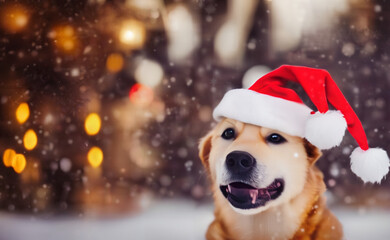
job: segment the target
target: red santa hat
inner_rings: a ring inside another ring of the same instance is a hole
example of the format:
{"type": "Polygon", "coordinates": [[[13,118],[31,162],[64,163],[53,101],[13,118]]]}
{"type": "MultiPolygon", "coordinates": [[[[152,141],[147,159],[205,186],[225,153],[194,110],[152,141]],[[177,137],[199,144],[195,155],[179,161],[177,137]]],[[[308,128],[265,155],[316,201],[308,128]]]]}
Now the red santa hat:
{"type": "Polygon", "coordinates": [[[240,121],[281,131],[291,135],[305,138],[311,143],[321,149],[328,149],[341,144],[346,127],[359,146],[351,153],[351,170],[365,182],[380,183],[389,171],[389,157],[384,149],[376,148],[369,148],[366,135],[359,119],[342,93],[326,70],[305,67],[284,65],[260,78],[248,89],[236,89],[228,91],[213,112],[214,119],[220,120],[224,117],[235,119],[240,121]],[[317,109],[317,113],[313,111],[305,105],[295,91],[284,86],[289,81],[299,83],[317,109]],[[328,102],[333,106],[337,110],[329,110],[328,102]]]}

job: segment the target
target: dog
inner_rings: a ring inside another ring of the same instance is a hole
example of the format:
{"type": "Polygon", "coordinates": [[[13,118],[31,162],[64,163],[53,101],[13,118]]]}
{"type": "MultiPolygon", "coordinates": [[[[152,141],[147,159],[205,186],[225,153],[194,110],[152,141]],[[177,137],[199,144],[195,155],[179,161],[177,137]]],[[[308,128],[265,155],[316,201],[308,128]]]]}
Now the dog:
{"type": "Polygon", "coordinates": [[[261,126],[253,125],[228,118],[223,118],[206,136],[201,139],[199,146],[199,155],[212,183],[212,189],[215,206],[215,218],[207,230],[206,239],[211,240],[233,239],[238,240],[283,240],[287,239],[300,240],[338,240],[343,238],[343,232],[341,224],[326,206],[324,194],[326,187],[323,180],[323,174],[314,164],[322,154],[320,150],[305,139],[261,126]]]}

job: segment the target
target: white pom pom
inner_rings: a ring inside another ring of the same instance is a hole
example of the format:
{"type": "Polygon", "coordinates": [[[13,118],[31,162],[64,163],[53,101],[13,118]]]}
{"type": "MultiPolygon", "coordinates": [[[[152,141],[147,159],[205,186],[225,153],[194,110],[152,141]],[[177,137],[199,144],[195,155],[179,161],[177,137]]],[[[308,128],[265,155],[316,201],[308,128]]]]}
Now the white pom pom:
{"type": "Polygon", "coordinates": [[[351,170],[366,183],[368,182],[375,183],[375,182],[380,183],[382,179],[386,176],[389,170],[390,163],[389,162],[389,158],[387,154],[383,149],[379,148],[371,148],[365,151],[358,147],[352,153],[350,157],[351,159],[351,170]]]}
{"type": "Polygon", "coordinates": [[[330,110],[325,113],[316,112],[309,117],[306,123],[305,134],[305,138],[311,143],[317,147],[321,149],[329,149],[340,144],[344,136],[347,125],[346,121],[343,115],[340,111],[330,110]]]}

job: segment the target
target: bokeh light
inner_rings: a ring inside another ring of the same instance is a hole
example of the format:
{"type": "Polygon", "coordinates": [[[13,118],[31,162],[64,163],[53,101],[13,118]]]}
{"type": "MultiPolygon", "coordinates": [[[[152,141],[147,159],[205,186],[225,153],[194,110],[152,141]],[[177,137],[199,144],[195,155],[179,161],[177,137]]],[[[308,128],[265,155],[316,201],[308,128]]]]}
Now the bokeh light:
{"type": "Polygon", "coordinates": [[[49,37],[53,39],[54,39],[55,44],[59,50],[65,53],[75,53],[78,47],[79,43],[76,33],[75,29],[70,25],[65,25],[63,26],[59,26],[55,27],[53,31],[49,33],[49,37]]]}
{"type": "Polygon", "coordinates": [[[88,154],[87,159],[88,157],[88,161],[92,167],[96,168],[100,166],[103,160],[103,154],[102,150],[98,147],[93,147],[89,150],[88,154]]]}
{"type": "Polygon", "coordinates": [[[260,78],[271,71],[272,70],[268,67],[263,65],[255,65],[246,71],[242,79],[242,84],[243,88],[248,88],[260,78]]]}
{"type": "Polygon", "coordinates": [[[129,92],[129,97],[131,102],[137,106],[143,107],[148,105],[152,102],[154,97],[154,93],[152,89],[142,84],[136,83],[138,84],[133,85],[129,92]]]}
{"type": "Polygon", "coordinates": [[[1,9],[0,13],[1,19],[1,24],[3,28],[4,29],[8,32],[12,33],[16,33],[22,31],[28,25],[29,17],[30,17],[27,8],[22,5],[8,5],[1,9]]]}
{"type": "Polygon", "coordinates": [[[106,63],[106,67],[109,72],[114,73],[118,72],[121,70],[122,70],[124,64],[124,60],[122,56],[119,54],[113,53],[108,56],[106,63]]]}
{"type": "Polygon", "coordinates": [[[12,166],[14,170],[16,173],[20,173],[25,169],[26,165],[26,159],[24,155],[22,154],[16,154],[15,159],[13,162],[12,166]]]}
{"type": "Polygon", "coordinates": [[[101,121],[100,116],[96,113],[90,113],[85,120],[85,122],[84,126],[85,130],[88,135],[95,135],[100,131],[101,125],[101,121]]]}
{"type": "Polygon", "coordinates": [[[137,81],[138,82],[144,85],[152,88],[155,87],[160,84],[163,78],[164,74],[163,68],[161,66],[158,62],[147,59],[143,59],[138,65],[135,71],[134,76],[137,81]]]}
{"type": "Polygon", "coordinates": [[[25,149],[29,150],[33,150],[36,147],[38,140],[37,136],[34,130],[30,129],[28,130],[27,130],[23,138],[23,142],[25,149]]]}
{"type": "Polygon", "coordinates": [[[30,115],[30,110],[28,104],[23,102],[17,107],[16,112],[16,118],[19,123],[22,124],[26,121],[27,121],[30,115]]]}
{"type": "Polygon", "coordinates": [[[130,20],[124,22],[119,32],[119,39],[122,44],[131,48],[138,48],[142,47],[145,41],[146,35],[146,31],[144,26],[142,23],[135,20],[130,20]]]}
{"type": "Polygon", "coordinates": [[[199,31],[200,31],[199,26],[197,19],[186,5],[178,3],[168,8],[167,13],[166,21],[164,22],[166,26],[168,41],[168,55],[170,59],[178,64],[184,63],[187,58],[196,50],[199,45],[201,41],[199,31]]]}
{"type": "Polygon", "coordinates": [[[3,154],[3,162],[6,167],[10,167],[12,166],[14,161],[15,161],[16,152],[12,149],[6,149],[3,154]]]}

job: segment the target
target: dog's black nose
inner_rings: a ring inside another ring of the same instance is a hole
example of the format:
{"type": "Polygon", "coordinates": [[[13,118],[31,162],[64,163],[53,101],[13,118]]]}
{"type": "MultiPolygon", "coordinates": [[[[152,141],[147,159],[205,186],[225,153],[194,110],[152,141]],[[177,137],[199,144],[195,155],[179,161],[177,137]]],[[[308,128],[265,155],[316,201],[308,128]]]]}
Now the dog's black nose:
{"type": "Polygon", "coordinates": [[[234,151],[230,153],[229,153],[226,158],[226,165],[228,170],[232,173],[242,173],[247,172],[254,168],[256,161],[254,157],[253,156],[246,152],[240,151],[234,151]]]}

